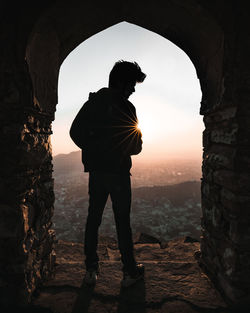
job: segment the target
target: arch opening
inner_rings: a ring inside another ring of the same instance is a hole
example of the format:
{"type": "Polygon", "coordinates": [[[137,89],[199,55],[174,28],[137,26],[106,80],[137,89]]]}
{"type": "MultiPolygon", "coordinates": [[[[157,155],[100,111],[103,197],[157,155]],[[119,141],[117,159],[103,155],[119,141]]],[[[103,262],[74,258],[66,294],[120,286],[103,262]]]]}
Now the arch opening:
{"type": "MultiPolygon", "coordinates": [[[[163,241],[182,236],[200,237],[200,186],[202,150],[201,145],[201,136],[203,129],[203,123],[198,114],[201,92],[193,65],[183,51],[164,38],[135,25],[122,22],[92,37],[77,47],[64,61],[60,68],[59,85],[59,102],[57,106],[56,118],[53,124],[53,134],[52,139],[54,160],[55,200],[54,224],[58,238],[62,239],[82,242],[88,206],[88,175],[83,173],[83,168],[79,149],[71,140],[69,136],[69,129],[74,117],[88,97],[89,92],[94,92],[108,84],[108,75],[115,61],[122,59],[134,60],[139,63],[144,72],[148,73],[147,82],[137,86],[137,90],[130,100],[135,104],[143,135],[143,150],[141,154],[133,157],[132,178],[132,186],[135,194],[132,205],[132,224],[135,233],[143,232],[159,238],[163,241]],[[130,44],[128,48],[121,38],[129,38],[130,44]],[[101,55],[99,51],[105,51],[105,55],[101,55]]],[[[103,222],[100,228],[100,234],[116,238],[115,225],[110,201],[104,212],[103,222]]]]}
{"type": "MultiPolygon", "coordinates": [[[[170,40],[182,49],[189,57],[194,65],[201,85],[202,95],[200,113],[204,114],[208,112],[220,101],[221,93],[221,61],[223,54],[223,47],[221,39],[223,35],[220,29],[212,41],[201,32],[193,32],[197,25],[206,23],[206,27],[212,27],[209,31],[213,32],[217,28],[212,20],[204,20],[197,15],[192,21],[194,22],[193,28],[186,28],[186,23],[181,24],[179,19],[172,20],[169,15],[169,21],[172,21],[166,28],[159,25],[164,21],[159,22],[158,29],[148,23],[141,23],[139,17],[138,20],[131,18],[120,18],[114,22],[104,23],[96,28],[92,26],[88,29],[87,25],[83,28],[78,28],[77,23],[79,23],[78,17],[74,19],[75,25],[79,30],[75,33],[73,25],[69,30],[72,34],[60,32],[55,28],[55,24],[51,24],[50,21],[45,18],[37,23],[37,28],[30,38],[26,53],[26,56],[33,85],[34,97],[34,103],[38,105],[40,112],[44,113],[48,121],[53,122],[57,100],[57,92],[58,77],[60,66],[68,54],[81,42],[95,33],[104,29],[108,26],[113,25],[122,20],[126,20],[130,23],[144,27],[146,29],[151,30],[170,40]],[[61,44],[65,39],[65,45],[61,44]]],[[[192,23],[190,19],[192,15],[184,18],[187,23],[192,23]]],[[[49,146],[51,150],[51,144],[49,140],[49,146]]],[[[179,11],[174,13],[179,15],[179,11]]],[[[79,13],[73,12],[77,15],[79,13]]]]}

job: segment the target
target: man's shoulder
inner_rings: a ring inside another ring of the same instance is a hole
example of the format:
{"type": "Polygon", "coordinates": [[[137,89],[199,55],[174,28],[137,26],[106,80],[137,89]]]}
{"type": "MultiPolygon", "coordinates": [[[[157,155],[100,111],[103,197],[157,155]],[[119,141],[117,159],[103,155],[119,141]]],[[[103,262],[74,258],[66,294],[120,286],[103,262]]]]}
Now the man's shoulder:
{"type": "Polygon", "coordinates": [[[91,92],[90,91],[88,100],[83,104],[82,108],[90,118],[97,119],[103,119],[101,120],[108,118],[110,115],[111,107],[113,103],[108,91],[108,88],[104,87],[105,88],[102,88],[96,92],[91,92]]]}
{"type": "Polygon", "coordinates": [[[102,88],[96,92],[90,92],[89,95],[88,101],[88,105],[98,105],[100,104],[105,105],[105,104],[107,105],[111,103],[115,100],[112,94],[112,92],[110,92],[109,88],[105,87],[102,88]]]}

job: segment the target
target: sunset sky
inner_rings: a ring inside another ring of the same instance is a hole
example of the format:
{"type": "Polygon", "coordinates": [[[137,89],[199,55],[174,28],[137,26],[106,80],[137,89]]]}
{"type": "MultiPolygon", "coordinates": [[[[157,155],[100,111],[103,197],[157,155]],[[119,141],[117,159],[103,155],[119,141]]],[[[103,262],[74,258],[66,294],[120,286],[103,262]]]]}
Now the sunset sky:
{"type": "Polygon", "coordinates": [[[84,102],[88,99],[89,92],[94,92],[103,87],[107,87],[109,73],[115,62],[121,59],[129,61],[136,61],[147,76],[144,82],[136,85],[136,91],[129,99],[136,107],[139,125],[143,135],[143,152],[135,158],[146,160],[176,158],[201,159],[202,151],[202,132],[204,128],[202,118],[199,114],[201,95],[200,85],[193,64],[185,53],[171,42],[157,34],[135,25],[123,22],[109,28],[89,38],[76,48],[66,59],[63,63],[60,70],[58,91],[59,101],[57,106],[56,117],[53,123],[52,148],[54,156],[61,153],[68,153],[80,149],[70,140],[69,131],[72,121],[84,102]]]}

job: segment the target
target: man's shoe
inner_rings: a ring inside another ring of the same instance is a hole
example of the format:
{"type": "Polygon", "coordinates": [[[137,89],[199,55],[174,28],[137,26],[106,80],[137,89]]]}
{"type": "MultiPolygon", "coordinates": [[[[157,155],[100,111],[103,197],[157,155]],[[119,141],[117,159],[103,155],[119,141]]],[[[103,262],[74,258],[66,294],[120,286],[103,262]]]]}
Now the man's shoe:
{"type": "Polygon", "coordinates": [[[88,285],[95,285],[98,277],[98,271],[93,269],[89,269],[91,270],[86,270],[85,276],[84,278],[84,282],[88,285]]]}
{"type": "Polygon", "coordinates": [[[121,286],[126,288],[134,284],[138,281],[142,279],[143,279],[144,275],[144,265],[142,264],[137,264],[136,267],[135,271],[134,271],[131,273],[125,271],[123,277],[122,281],[121,282],[121,286]]]}

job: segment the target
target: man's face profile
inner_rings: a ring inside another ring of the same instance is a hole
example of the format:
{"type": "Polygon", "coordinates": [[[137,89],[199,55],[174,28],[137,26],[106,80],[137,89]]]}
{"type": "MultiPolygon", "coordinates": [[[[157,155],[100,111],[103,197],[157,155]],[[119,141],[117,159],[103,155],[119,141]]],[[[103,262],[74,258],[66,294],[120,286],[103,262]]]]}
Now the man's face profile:
{"type": "Polygon", "coordinates": [[[123,91],[124,95],[125,98],[128,99],[130,95],[134,92],[135,92],[135,88],[136,82],[129,82],[125,84],[124,87],[123,91]]]}

